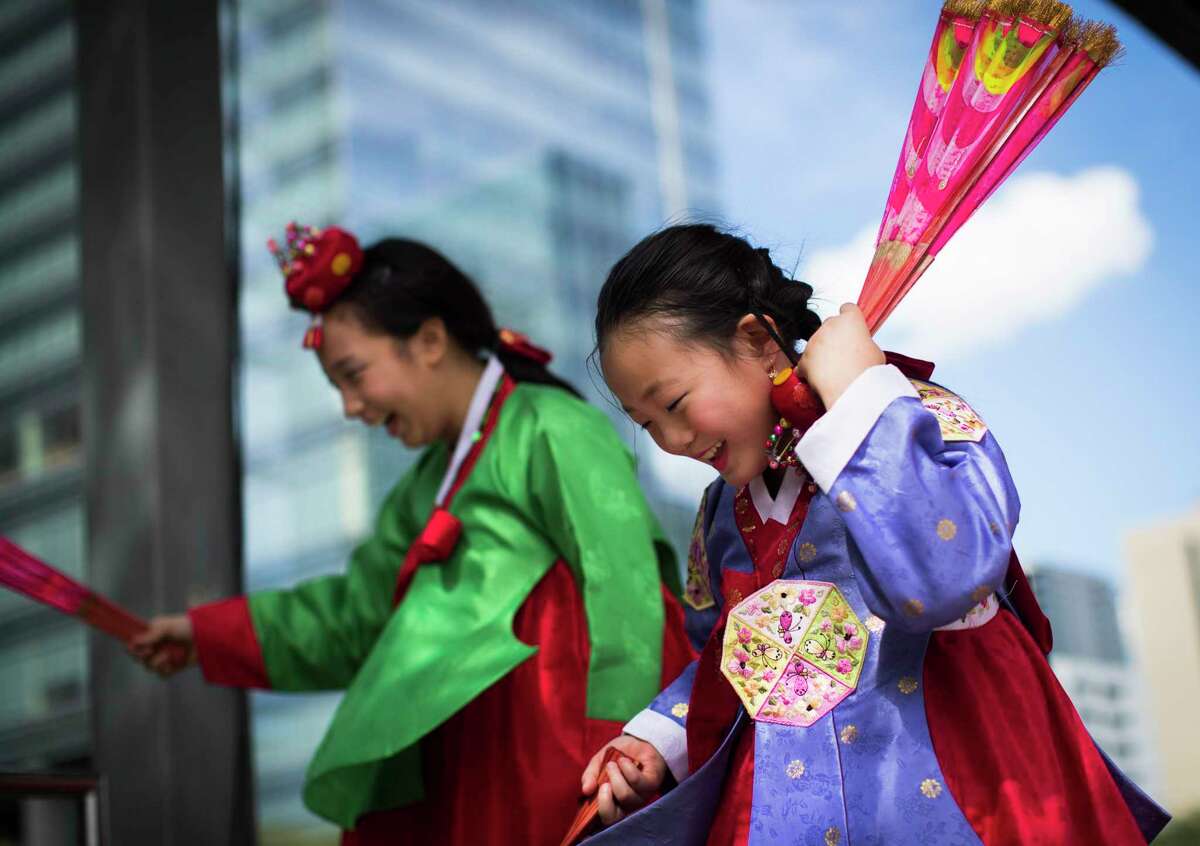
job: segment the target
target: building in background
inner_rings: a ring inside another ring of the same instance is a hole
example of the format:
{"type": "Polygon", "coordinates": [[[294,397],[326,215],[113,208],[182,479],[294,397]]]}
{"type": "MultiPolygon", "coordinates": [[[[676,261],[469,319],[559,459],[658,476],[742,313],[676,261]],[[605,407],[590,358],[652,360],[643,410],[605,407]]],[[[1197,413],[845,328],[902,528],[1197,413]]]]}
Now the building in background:
{"type": "MultiPolygon", "coordinates": [[[[77,172],[75,157],[74,31],[68,2],[0,2],[0,533],[74,575],[84,572],[84,531],[80,418],[80,318],[78,301],[77,172]]],[[[86,635],[82,627],[15,594],[0,590],[0,660],[4,683],[0,687],[0,768],[80,762],[88,755],[86,635]]]]}
{"type": "MultiPolygon", "coordinates": [[[[279,274],[262,244],[290,221],[345,225],[366,242],[391,234],[422,239],[440,249],[481,285],[502,324],[525,332],[556,355],[554,369],[607,409],[588,369],[595,299],[609,266],[639,237],[675,217],[715,212],[716,174],[710,138],[702,18],[699,0],[592,0],[568,3],[528,0],[499,4],[477,0],[248,0],[237,5],[227,28],[237,40],[232,127],[238,150],[242,239],[241,383],[246,571],[250,589],[290,585],[303,578],[342,570],[352,544],[368,531],[377,504],[414,456],[394,441],[341,420],[339,401],[299,342],[307,319],[287,310],[279,274]]],[[[254,698],[254,731],[261,832],[265,843],[328,842],[332,832],[301,808],[300,790],[304,770],[338,697],[261,694],[254,698]]],[[[652,473],[642,479],[677,548],[684,550],[696,503],[673,501],[652,473]]]]}
{"type": "Polygon", "coordinates": [[[1118,597],[1108,580],[1086,573],[1054,567],[1039,566],[1031,570],[1030,577],[1040,605],[1052,622],[1054,643],[1050,656],[1051,666],[1076,707],[1085,725],[1100,747],[1140,786],[1153,793],[1157,784],[1149,745],[1146,739],[1144,685],[1139,682],[1137,672],[1126,651],[1118,610],[1118,597]]]}
{"type": "MultiPolygon", "coordinates": [[[[0,533],[72,574],[81,576],[84,566],[83,456],[80,426],[80,331],[75,140],[74,33],[70,2],[0,2],[0,533]]],[[[90,749],[86,631],[81,626],[20,596],[0,591],[0,770],[87,767],[90,749]]],[[[30,842],[64,842],[72,823],[52,803],[0,802],[0,841],[19,836],[30,842]]]]}
{"type": "Polygon", "coordinates": [[[1200,694],[1200,507],[1188,514],[1150,524],[1130,534],[1125,541],[1125,557],[1132,604],[1133,644],[1147,683],[1141,706],[1149,718],[1159,767],[1161,791],[1158,797],[1177,818],[1200,812],[1200,722],[1196,717],[1200,694]]]}

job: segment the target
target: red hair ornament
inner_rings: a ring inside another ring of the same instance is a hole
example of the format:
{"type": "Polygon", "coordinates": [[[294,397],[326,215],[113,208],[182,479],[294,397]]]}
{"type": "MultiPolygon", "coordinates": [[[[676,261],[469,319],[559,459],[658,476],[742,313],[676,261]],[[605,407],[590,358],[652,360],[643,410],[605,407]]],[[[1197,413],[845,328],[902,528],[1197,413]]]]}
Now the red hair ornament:
{"type": "Polygon", "coordinates": [[[268,239],[267,246],[275,258],[285,279],[285,290],[292,305],[313,314],[313,323],[305,333],[303,345],[306,349],[318,349],[323,342],[322,315],[351,282],[363,264],[363,253],[356,238],[348,232],[337,227],[321,229],[290,222],[285,229],[285,243],[282,247],[274,238],[268,239]]]}

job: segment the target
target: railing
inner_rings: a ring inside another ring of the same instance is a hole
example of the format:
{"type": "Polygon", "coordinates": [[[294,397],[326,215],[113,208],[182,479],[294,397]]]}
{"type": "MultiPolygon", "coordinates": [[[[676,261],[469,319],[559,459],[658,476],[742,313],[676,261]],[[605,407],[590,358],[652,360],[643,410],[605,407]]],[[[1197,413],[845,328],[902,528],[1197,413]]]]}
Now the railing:
{"type": "Polygon", "coordinates": [[[88,846],[101,846],[105,842],[103,821],[104,791],[103,778],[93,774],[0,772],[0,800],[7,799],[25,800],[32,799],[51,799],[74,800],[81,819],[79,842],[88,846]]]}

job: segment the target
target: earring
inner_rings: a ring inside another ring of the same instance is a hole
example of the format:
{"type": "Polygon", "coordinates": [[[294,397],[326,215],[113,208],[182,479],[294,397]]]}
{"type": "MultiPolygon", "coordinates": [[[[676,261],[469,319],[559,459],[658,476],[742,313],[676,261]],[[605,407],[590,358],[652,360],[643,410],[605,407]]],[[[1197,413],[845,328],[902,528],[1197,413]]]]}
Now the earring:
{"type": "Polygon", "coordinates": [[[768,368],[767,375],[773,384],[778,374],[775,367],[773,363],[771,363],[768,368]]]}

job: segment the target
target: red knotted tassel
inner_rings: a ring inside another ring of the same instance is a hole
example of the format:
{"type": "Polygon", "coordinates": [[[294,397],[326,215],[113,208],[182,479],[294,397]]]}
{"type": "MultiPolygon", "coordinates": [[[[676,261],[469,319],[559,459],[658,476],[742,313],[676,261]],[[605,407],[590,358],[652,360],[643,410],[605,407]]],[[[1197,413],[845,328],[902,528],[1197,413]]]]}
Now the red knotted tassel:
{"type": "Polygon", "coordinates": [[[806,380],[800,379],[792,368],[787,368],[775,376],[770,394],[771,404],[780,415],[788,420],[792,427],[804,432],[824,414],[825,409],[819,397],[806,380]]]}

